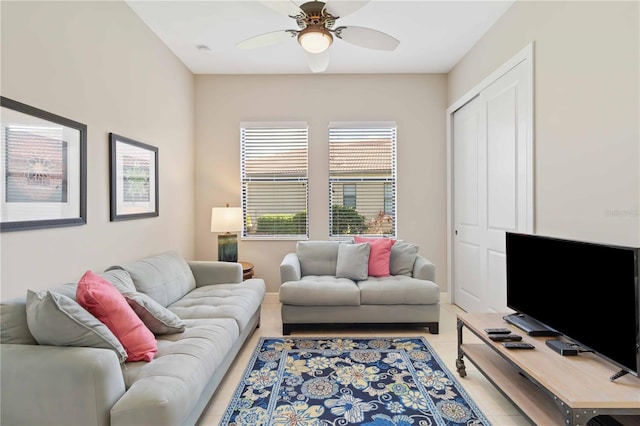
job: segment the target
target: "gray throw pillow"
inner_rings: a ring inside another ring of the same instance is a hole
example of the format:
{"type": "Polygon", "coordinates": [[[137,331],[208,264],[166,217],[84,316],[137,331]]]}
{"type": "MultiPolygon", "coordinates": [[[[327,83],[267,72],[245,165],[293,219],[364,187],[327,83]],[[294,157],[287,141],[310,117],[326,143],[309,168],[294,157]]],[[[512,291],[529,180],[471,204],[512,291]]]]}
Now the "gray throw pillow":
{"type": "Polygon", "coordinates": [[[370,251],[370,244],[368,243],[348,244],[339,244],[338,251],[336,274],[336,278],[346,278],[354,280],[366,280],[368,276],[368,266],[370,251]]]}
{"type": "Polygon", "coordinates": [[[178,333],[185,331],[185,323],[174,313],[164,307],[143,293],[133,292],[135,293],[125,293],[124,297],[133,310],[151,332],[157,335],[178,333]]]}
{"type": "Polygon", "coordinates": [[[398,241],[397,240],[391,249],[390,260],[390,275],[399,275],[412,276],[414,263],[418,253],[419,247],[414,244],[398,241]]]}
{"type": "Polygon", "coordinates": [[[127,359],[127,354],[123,346],[112,332],[101,322],[71,298],[51,291],[37,292],[28,290],[27,294],[26,309],[28,327],[35,340],[42,345],[104,348],[113,350],[117,355],[121,363],[127,359]]]}
{"type": "Polygon", "coordinates": [[[98,275],[111,283],[121,294],[138,292],[137,291],[131,276],[126,270],[120,269],[112,269],[99,274],[98,275]]]}

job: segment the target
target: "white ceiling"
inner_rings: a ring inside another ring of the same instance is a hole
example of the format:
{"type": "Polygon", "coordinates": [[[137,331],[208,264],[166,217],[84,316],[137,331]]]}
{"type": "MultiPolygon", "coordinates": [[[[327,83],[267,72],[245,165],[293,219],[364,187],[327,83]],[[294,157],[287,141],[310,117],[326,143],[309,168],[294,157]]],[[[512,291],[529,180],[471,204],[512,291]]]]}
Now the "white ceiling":
{"type": "MultiPolygon", "coordinates": [[[[286,29],[298,29],[294,19],[276,12],[259,1],[234,0],[196,1],[134,1],[126,1],[130,7],[194,74],[310,74],[303,51],[294,37],[275,45],[249,50],[238,49],[235,44],[256,35],[286,29]],[[198,50],[197,45],[207,45],[208,51],[198,50]]],[[[512,4],[515,0],[483,1],[465,1],[449,0],[441,1],[421,0],[407,1],[371,0],[360,9],[337,20],[335,27],[352,25],[371,28],[388,33],[400,41],[399,47],[393,52],[373,50],[352,45],[336,38],[330,49],[330,63],[326,73],[446,73],[459,61],[512,4]]],[[[292,1],[299,6],[305,1],[292,1]]],[[[326,0],[335,3],[342,0],[326,0]]]]}

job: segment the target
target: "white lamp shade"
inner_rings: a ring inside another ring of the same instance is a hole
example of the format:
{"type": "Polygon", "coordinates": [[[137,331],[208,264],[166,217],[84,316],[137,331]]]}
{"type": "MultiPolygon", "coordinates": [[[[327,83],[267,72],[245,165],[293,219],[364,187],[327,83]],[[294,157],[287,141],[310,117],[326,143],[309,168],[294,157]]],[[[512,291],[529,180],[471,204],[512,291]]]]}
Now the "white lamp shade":
{"type": "Polygon", "coordinates": [[[240,231],[244,228],[243,219],[242,207],[218,207],[220,208],[213,207],[211,215],[211,232],[235,232],[240,231]]]}
{"type": "Polygon", "coordinates": [[[326,50],[332,43],[332,39],[331,35],[327,32],[315,31],[308,31],[306,32],[301,32],[298,38],[300,45],[307,51],[311,53],[320,53],[326,50]]]}

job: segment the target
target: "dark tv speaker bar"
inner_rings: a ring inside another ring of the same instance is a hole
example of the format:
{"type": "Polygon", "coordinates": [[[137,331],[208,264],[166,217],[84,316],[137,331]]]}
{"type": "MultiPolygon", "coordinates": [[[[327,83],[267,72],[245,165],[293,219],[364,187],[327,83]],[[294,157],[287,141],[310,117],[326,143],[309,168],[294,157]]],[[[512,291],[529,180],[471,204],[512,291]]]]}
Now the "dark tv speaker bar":
{"type": "Polygon", "coordinates": [[[518,313],[506,315],[502,318],[509,323],[519,328],[525,332],[529,335],[534,336],[558,336],[558,333],[550,329],[543,324],[536,320],[528,316],[518,313]]]}
{"type": "Polygon", "coordinates": [[[547,346],[551,348],[558,353],[564,356],[573,356],[578,355],[578,350],[573,346],[565,342],[558,340],[554,340],[550,339],[545,342],[547,346]]]}

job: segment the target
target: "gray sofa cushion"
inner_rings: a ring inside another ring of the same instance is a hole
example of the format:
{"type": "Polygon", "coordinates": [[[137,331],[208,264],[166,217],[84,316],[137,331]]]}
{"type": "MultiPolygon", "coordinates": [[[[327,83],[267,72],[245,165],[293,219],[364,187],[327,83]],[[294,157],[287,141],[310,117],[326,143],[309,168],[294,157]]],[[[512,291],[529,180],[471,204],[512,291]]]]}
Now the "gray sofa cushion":
{"type": "Polygon", "coordinates": [[[339,244],[336,272],[336,278],[348,278],[354,280],[363,280],[367,278],[368,274],[368,267],[370,248],[370,243],[361,243],[357,244],[339,244]]]}
{"type": "Polygon", "coordinates": [[[176,252],[171,251],[155,256],[146,258],[123,265],[112,266],[106,271],[108,272],[114,269],[123,269],[129,273],[137,291],[144,293],[163,306],[167,306],[176,301],[195,288],[195,280],[192,272],[186,261],[176,252]]]}
{"type": "Polygon", "coordinates": [[[233,284],[221,284],[199,287],[190,292],[181,299],[168,307],[173,312],[183,319],[212,318],[231,318],[235,319],[240,330],[244,330],[253,315],[259,308],[266,292],[264,281],[260,279],[251,279],[241,283],[233,284]]]}
{"type": "Polygon", "coordinates": [[[201,394],[217,368],[223,361],[227,353],[239,337],[237,322],[229,318],[212,319],[185,320],[186,328],[183,333],[167,335],[158,337],[158,351],[154,360],[150,363],[138,362],[130,362],[122,367],[127,393],[116,403],[111,412],[112,424],[142,424],[146,425],[159,424],[182,424],[194,407],[198,400],[197,396],[201,394]]]}
{"type": "Polygon", "coordinates": [[[406,304],[410,305],[421,304],[435,304],[439,303],[440,295],[439,287],[433,282],[424,280],[420,280],[404,276],[392,276],[388,277],[371,277],[367,280],[358,282],[358,286],[360,291],[361,305],[385,305],[406,304]]]}
{"type": "Polygon", "coordinates": [[[336,268],[338,255],[339,241],[298,241],[296,250],[300,263],[300,267],[302,276],[313,275],[336,275],[336,268]]]}
{"type": "Polygon", "coordinates": [[[346,278],[338,278],[330,276],[305,276],[302,280],[286,282],[280,286],[279,295],[279,299],[281,303],[292,305],[311,306],[336,306],[343,305],[356,306],[360,304],[360,292],[357,285],[351,280],[346,278]]]}

